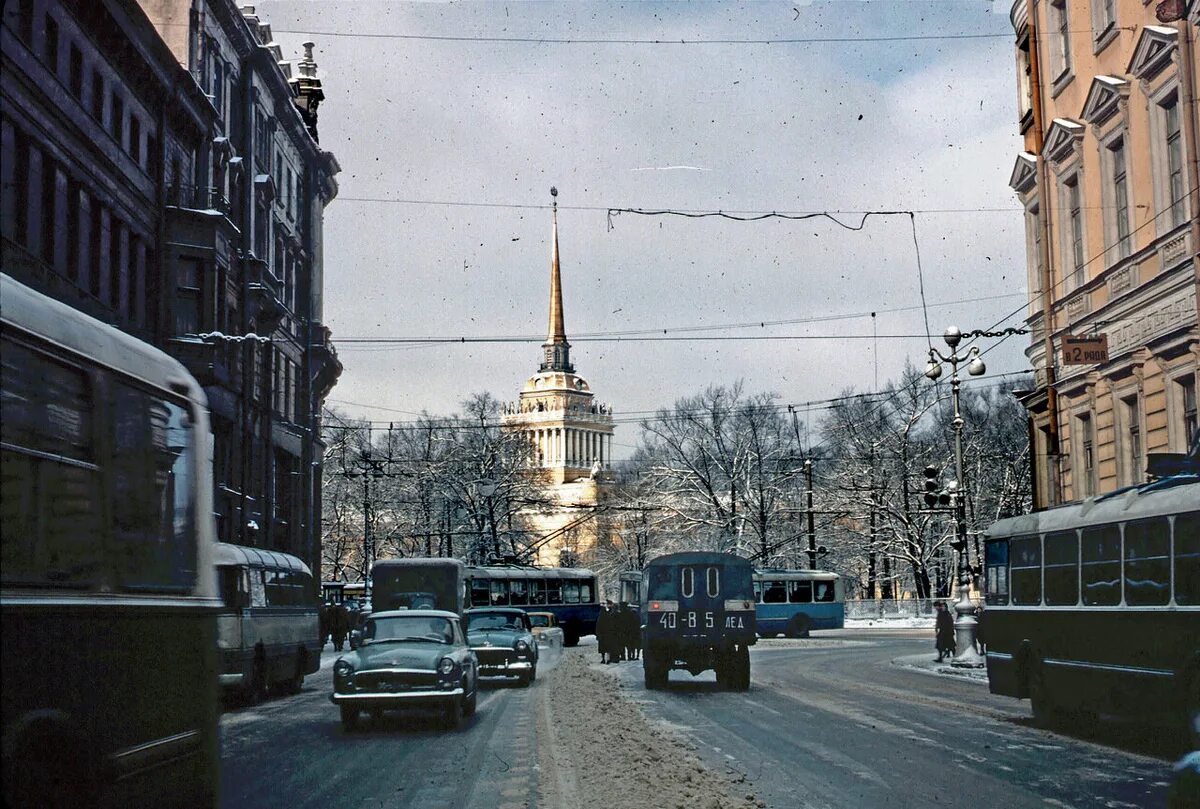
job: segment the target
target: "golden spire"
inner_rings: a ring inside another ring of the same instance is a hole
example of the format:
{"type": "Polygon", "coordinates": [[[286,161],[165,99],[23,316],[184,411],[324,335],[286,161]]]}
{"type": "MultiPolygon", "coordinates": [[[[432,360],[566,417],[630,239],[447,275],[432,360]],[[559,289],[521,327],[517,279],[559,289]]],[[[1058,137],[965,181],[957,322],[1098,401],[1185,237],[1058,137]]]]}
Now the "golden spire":
{"type": "Polygon", "coordinates": [[[557,218],[557,189],[552,186],[552,256],[549,323],[547,341],[543,344],[544,358],[540,371],[560,371],[571,373],[573,369],[569,362],[569,344],[566,338],[561,283],[557,218]]]}

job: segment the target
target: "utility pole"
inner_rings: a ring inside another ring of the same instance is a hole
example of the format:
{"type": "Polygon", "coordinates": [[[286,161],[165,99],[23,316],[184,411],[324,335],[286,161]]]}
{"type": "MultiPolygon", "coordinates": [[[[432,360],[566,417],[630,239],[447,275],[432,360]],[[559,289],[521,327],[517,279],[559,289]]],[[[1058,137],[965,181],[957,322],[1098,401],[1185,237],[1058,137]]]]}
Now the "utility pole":
{"type": "Polygon", "coordinates": [[[811,459],[805,459],[804,464],[806,483],[807,519],[808,553],[810,569],[817,569],[817,549],[814,522],[814,503],[812,463],[811,459]]]}

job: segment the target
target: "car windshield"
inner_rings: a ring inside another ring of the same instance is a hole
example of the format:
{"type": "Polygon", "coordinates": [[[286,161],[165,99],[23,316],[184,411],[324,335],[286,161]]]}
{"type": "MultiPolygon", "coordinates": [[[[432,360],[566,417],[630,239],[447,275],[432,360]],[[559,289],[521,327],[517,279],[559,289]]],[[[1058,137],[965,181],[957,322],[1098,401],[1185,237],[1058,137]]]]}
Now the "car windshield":
{"type": "Polygon", "coordinates": [[[452,643],[454,638],[453,628],[450,620],[440,617],[414,616],[376,617],[367,621],[363,634],[363,640],[369,642],[398,641],[427,642],[446,644],[452,643]]]}
{"type": "Polygon", "coordinates": [[[550,621],[549,616],[541,615],[529,615],[528,618],[531,626],[536,628],[541,627],[546,627],[550,626],[550,621]]]}
{"type": "Polygon", "coordinates": [[[467,630],[491,630],[495,629],[508,630],[522,630],[526,627],[524,616],[519,614],[497,613],[484,613],[467,616],[467,630]]]}

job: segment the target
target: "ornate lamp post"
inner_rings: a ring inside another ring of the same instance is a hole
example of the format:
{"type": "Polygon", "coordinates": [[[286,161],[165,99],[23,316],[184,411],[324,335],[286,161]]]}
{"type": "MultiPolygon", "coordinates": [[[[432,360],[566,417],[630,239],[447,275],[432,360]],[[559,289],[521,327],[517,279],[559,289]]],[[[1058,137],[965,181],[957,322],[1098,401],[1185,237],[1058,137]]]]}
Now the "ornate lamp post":
{"type": "MultiPolygon", "coordinates": [[[[476,481],[476,493],[485,498],[487,513],[487,520],[490,531],[490,536],[492,544],[492,552],[494,556],[499,557],[500,553],[495,524],[493,506],[493,497],[498,487],[497,482],[489,478],[482,478],[476,481]]],[[[478,554],[480,561],[484,561],[487,555],[481,547],[478,554]]],[[[484,544],[481,537],[480,546],[484,544]]]]}
{"type": "Polygon", "coordinates": [[[959,598],[954,608],[957,614],[955,625],[956,651],[952,665],[958,667],[981,667],[985,662],[975,650],[977,622],[974,616],[974,606],[970,599],[971,572],[967,552],[967,536],[963,480],[962,430],[964,423],[960,410],[960,382],[958,367],[960,363],[967,363],[967,373],[973,377],[986,373],[986,366],[980,358],[980,349],[975,345],[964,355],[960,356],[956,350],[962,339],[962,333],[957,327],[951,326],[944,331],[944,340],[951,350],[948,357],[931,347],[925,376],[935,381],[942,375],[942,363],[951,364],[951,380],[956,479],[951,488],[950,495],[956,526],[956,539],[952,546],[958,551],[958,572],[959,598]]]}

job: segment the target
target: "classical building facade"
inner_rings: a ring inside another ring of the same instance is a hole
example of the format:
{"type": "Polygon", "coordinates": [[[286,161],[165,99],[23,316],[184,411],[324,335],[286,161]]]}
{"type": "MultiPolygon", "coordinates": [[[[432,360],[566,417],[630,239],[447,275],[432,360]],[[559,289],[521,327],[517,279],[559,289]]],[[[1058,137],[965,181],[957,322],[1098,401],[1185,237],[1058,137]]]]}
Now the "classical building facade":
{"type": "Polygon", "coordinates": [[[20,0],[4,4],[0,80],[3,189],[0,230],[3,270],[18,280],[177,355],[205,387],[212,414],[216,520],[220,539],[294,552],[316,570],[319,564],[320,405],[341,369],[321,319],[323,208],[336,194],[337,163],[316,141],[316,110],[322,94],[310,53],[292,69],[251,7],[241,12],[231,0],[20,0]]]}
{"type": "Polygon", "coordinates": [[[1197,162],[1197,3],[1187,19],[1178,19],[1183,3],[1148,4],[1142,0],[1017,0],[1010,13],[1017,37],[1019,125],[1025,141],[1010,180],[1026,211],[1030,345],[1026,352],[1036,373],[1036,388],[1024,398],[1030,416],[1035,478],[1035,508],[1083,498],[1145,480],[1147,452],[1185,451],[1197,430],[1197,370],[1200,348],[1197,313],[1198,249],[1200,245],[1197,162]],[[1086,362],[1062,350],[1065,337],[1106,337],[1107,360],[1086,362]]]}
{"type": "Polygon", "coordinates": [[[506,407],[502,416],[503,429],[521,432],[531,442],[534,473],[544,478],[550,503],[543,507],[531,509],[525,516],[537,538],[537,564],[549,566],[587,564],[598,539],[613,523],[600,507],[609,489],[614,425],[610,406],[596,402],[587,380],[576,374],[570,359],[570,345],[566,337],[560,267],[556,204],[553,213],[549,326],[539,369],[525,384],[516,403],[506,407]]]}

